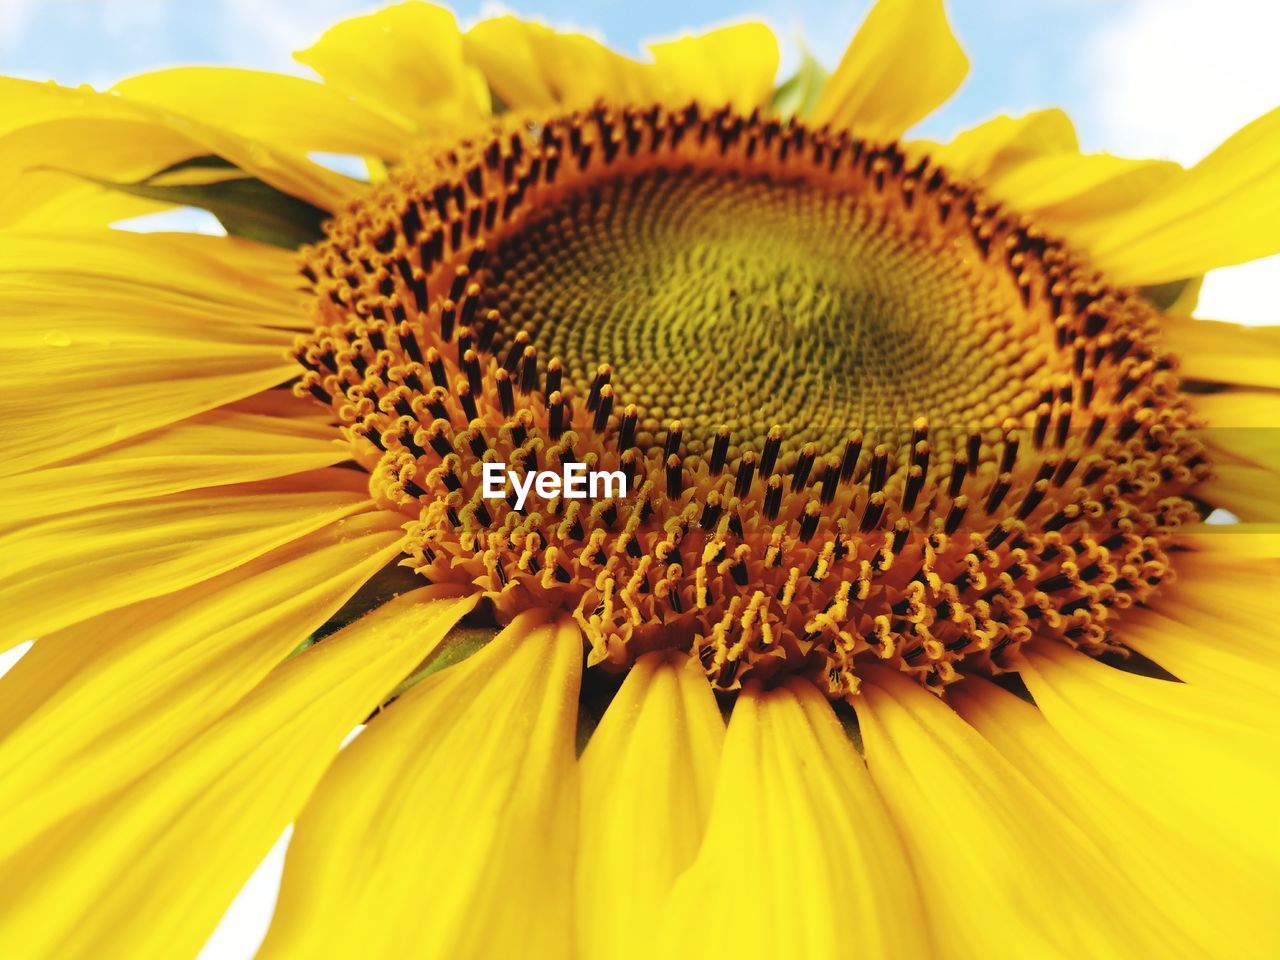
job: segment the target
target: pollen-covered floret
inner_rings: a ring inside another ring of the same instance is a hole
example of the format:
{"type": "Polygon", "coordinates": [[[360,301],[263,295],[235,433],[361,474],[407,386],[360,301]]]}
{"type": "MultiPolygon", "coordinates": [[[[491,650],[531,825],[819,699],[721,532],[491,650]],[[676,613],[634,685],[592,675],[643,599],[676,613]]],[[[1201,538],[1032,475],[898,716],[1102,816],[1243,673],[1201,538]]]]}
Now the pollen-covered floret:
{"type": "Polygon", "coordinates": [[[691,105],[686,110],[601,108],[535,123],[510,121],[487,137],[408,166],[334,222],[325,242],[306,252],[304,271],[315,293],[315,332],[296,348],[305,372],[297,388],[332,406],[380,502],[408,519],[407,563],[431,580],[478,583],[508,615],[535,601],[572,610],[590,643],[589,662],[624,668],[649,649],[680,647],[695,654],[718,689],[735,691],[745,679],[802,671],[835,697],[857,692],[860,659],[888,662],[938,688],[968,671],[999,672],[1007,655],[1035,633],[1099,654],[1119,611],[1148,598],[1168,575],[1171,531],[1197,514],[1184,494],[1208,472],[1169,362],[1155,344],[1157,312],[1134,294],[1114,288],[1031,222],[999,209],[924,156],[827,129],[691,105]],[[627,496],[484,498],[484,464],[560,471],[570,462],[626,475],[627,496]]]}

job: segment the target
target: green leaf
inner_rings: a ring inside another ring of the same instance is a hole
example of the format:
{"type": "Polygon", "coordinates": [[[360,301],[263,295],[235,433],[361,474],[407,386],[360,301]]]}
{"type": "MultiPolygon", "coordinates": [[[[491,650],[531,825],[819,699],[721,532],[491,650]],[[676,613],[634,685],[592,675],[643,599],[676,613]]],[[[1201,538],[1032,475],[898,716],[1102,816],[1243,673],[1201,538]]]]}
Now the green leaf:
{"type": "Polygon", "coordinates": [[[499,627],[459,625],[450,630],[416,671],[394,688],[383,704],[384,707],[410,689],[440,670],[463,661],[481,649],[499,633],[499,627]]]}
{"type": "Polygon", "coordinates": [[[771,112],[784,118],[794,115],[803,118],[808,117],[815,108],[829,75],[828,71],[806,51],[802,51],[802,63],[797,72],[776,88],[770,106],[771,112]]]}
{"type": "Polygon", "coordinates": [[[1201,276],[1179,280],[1171,281],[1160,284],[1141,287],[1138,291],[1142,297],[1164,312],[1179,316],[1190,316],[1197,304],[1199,294],[1204,278],[1201,276]]]}
{"type": "Polygon", "coordinates": [[[305,201],[290,195],[244,173],[222,158],[215,156],[201,156],[180,162],[137,182],[119,183],[66,171],[108,189],[164,203],[201,208],[213,214],[230,234],[290,249],[294,249],[323,238],[322,222],[331,214],[305,201]]]}
{"type": "Polygon", "coordinates": [[[489,84],[488,89],[490,97],[491,107],[491,112],[494,116],[498,116],[510,112],[510,108],[493,87],[489,84]]]}
{"type": "Polygon", "coordinates": [[[398,596],[427,585],[426,581],[419,575],[401,564],[398,559],[391,561],[362,585],[348,600],[294,650],[289,654],[290,658],[328,637],[398,596]]]}

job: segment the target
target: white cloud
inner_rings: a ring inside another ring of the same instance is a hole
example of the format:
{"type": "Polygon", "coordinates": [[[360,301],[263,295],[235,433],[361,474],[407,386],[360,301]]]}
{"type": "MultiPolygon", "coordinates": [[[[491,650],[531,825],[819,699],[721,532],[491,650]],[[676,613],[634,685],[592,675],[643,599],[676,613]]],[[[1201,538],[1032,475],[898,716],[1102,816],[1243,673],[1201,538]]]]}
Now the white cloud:
{"type": "Polygon", "coordinates": [[[221,0],[218,4],[223,45],[232,59],[263,69],[309,74],[309,70],[292,59],[292,52],[312,45],[325,30],[339,20],[373,11],[385,5],[372,0],[364,4],[350,0],[277,0],[268,4],[258,0],[221,0]]]}
{"type": "Polygon", "coordinates": [[[0,0],[0,52],[11,50],[20,42],[34,13],[41,0],[0,0]]]}
{"type": "Polygon", "coordinates": [[[38,19],[55,20],[68,24],[90,24],[97,35],[118,41],[155,28],[167,17],[172,0],[100,0],[90,3],[79,0],[0,0],[0,54],[16,50],[28,40],[29,32],[38,19]]]}
{"type": "Polygon", "coordinates": [[[1185,163],[1194,163],[1242,125],[1280,104],[1280,74],[1275,57],[1275,42],[1280,33],[1280,5],[1263,0],[1137,0],[1126,14],[1112,20],[1095,38],[1083,60],[1091,79],[1102,141],[1096,146],[1128,154],[1166,157],[1185,163]]]}
{"type": "Polygon", "coordinates": [[[101,0],[94,8],[104,35],[113,40],[128,38],[141,32],[154,30],[167,19],[171,10],[171,0],[101,0]]]}

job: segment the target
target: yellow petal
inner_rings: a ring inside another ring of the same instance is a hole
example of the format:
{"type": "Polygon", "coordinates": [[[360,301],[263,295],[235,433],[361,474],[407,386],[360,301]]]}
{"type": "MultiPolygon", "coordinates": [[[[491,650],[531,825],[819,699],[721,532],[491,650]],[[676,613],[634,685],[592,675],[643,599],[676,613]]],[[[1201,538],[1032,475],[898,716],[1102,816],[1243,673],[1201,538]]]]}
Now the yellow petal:
{"type": "Polygon", "coordinates": [[[1120,284],[1155,283],[1199,275],[1211,269],[1249,261],[1280,252],[1280,108],[1255,120],[1228,139],[1220,147],[1172,183],[1168,190],[1159,192],[1140,205],[1092,225],[1085,241],[1101,266],[1120,284]]]}
{"type": "Polygon", "coordinates": [[[1280,388],[1280,326],[1250,327],[1224,322],[1175,317],[1171,317],[1160,327],[1164,345],[1179,358],[1180,373],[1183,378],[1257,387],[1280,388]]]}
{"type": "MultiPolygon", "coordinates": [[[[1280,639],[1271,623],[1248,623],[1225,608],[1221,617],[1184,616],[1168,602],[1156,602],[1156,609],[1129,612],[1116,630],[1116,638],[1186,682],[1224,695],[1255,698],[1261,710],[1280,685],[1280,639]]],[[[1183,587],[1181,579],[1171,592],[1183,587]]]]}
{"type": "Polygon", "coordinates": [[[466,59],[482,70],[489,84],[505,106],[514,109],[546,109],[556,106],[558,95],[545,77],[529,36],[536,30],[545,29],[510,16],[481,20],[467,31],[463,38],[466,59]]]}
{"type": "Polygon", "coordinates": [[[947,689],[949,703],[972,725],[1053,804],[1110,855],[1110,861],[1163,908],[1163,920],[1184,933],[1202,956],[1269,957],[1280,951],[1280,933],[1264,906],[1267,891],[1251,891],[1214,857],[1206,857],[1186,842],[1184,834],[1149,822],[1123,793],[1104,779],[1057,735],[1037,709],[987,681],[971,680],[947,689]]]}
{"type": "Polygon", "coordinates": [[[89,346],[109,347],[125,342],[157,344],[167,340],[199,339],[205,341],[212,353],[219,348],[239,348],[261,352],[263,347],[276,353],[277,360],[284,361],[283,353],[293,338],[289,332],[248,321],[237,309],[224,309],[217,303],[205,303],[203,323],[199,306],[187,305],[169,307],[146,299],[147,285],[139,284],[136,290],[113,289],[101,278],[69,271],[64,289],[53,289],[41,278],[29,283],[0,281],[0,293],[11,321],[3,335],[6,347],[15,351],[54,347],[48,356],[55,360],[63,350],[89,346]]]}
{"type": "MultiPolygon", "coordinates": [[[[61,118],[83,118],[102,117],[129,120],[188,139],[190,143],[189,157],[216,154],[273,186],[327,210],[339,210],[360,188],[360,184],[308,161],[297,152],[278,148],[149,104],[93,91],[87,87],[75,88],[0,77],[0,100],[6,104],[6,118],[0,122],[0,132],[7,132],[28,125],[61,118]]],[[[92,175],[97,172],[88,164],[97,153],[91,150],[82,164],[76,164],[75,172],[92,175]]],[[[167,165],[161,161],[155,171],[167,165]]]]}
{"type": "Polygon", "coordinates": [[[1211,428],[1222,428],[1228,430],[1255,428],[1270,429],[1280,427],[1280,391],[1234,389],[1204,394],[1188,394],[1187,398],[1197,412],[1207,419],[1211,428]]]}
{"type": "Polygon", "coordinates": [[[1090,229],[1093,223],[1113,216],[1118,210],[1132,207],[1175,181],[1183,171],[1177,164],[1167,161],[1127,159],[1106,154],[1077,154],[1068,152],[1039,157],[1009,168],[982,184],[986,190],[1019,211],[1033,213],[1048,227],[1064,235],[1074,243],[1085,246],[1092,237],[1090,229]]]}
{"type": "Polygon", "coordinates": [[[583,958],[651,957],[653,923],[676,876],[692,863],[705,831],[725,727],[703,671],[685,656],[656,653],[642,658],[632,669],[590,739],[581,760],[582,808],[577,865],[577,951],[583,958]]]}
{"type": "MultiPolygon", "coordinates": [[[[932,151],[936,160],[978,182],[986,194],[1005,202],[1016,212],[1034,214],[1038,223],[1076,245],[1087,246],[1097,235],[1091,230],[1095,222],[1112,219],[1118,211],[1128,209],[1167,189],[1184,173],[1180,166],[1168,161],[1126,159],[1106,154],[1080,154],[1072,121],[1060,110],[1043,110],[1017,118],[1002,116],[958,135],[952,142],[932,151]]],[[[1183,297],[1193,308],[1198,286],[1187,285],[1183,297]]]]}
{"type": "Polygon", "coordinates": [[[50,340],[45,346],[11,350],[0,364],[0,406],[3,410],[0,473],[11,473],[58,462],[272,387],[288,378],[293,371],[270,349],[219,344],[194,337],[60,345],[61,331],[55,325],[49,332],[50,340]]]}
{"type": "Polygon", "coordinates": [[[861,761],[829,705],[809,683],[799,682],[766,692],[748,687],[735,704],[725,742],[706,839],[692,867],[679,879],[656,923],[662,925],[662,947],[648,955],[741,958],[932,957],[920,918],[921,902],[899,840],[861,761]]]}
{"type": "Polygon", "coordinates": [[[364,480],[350,471],[331,469],[277,480],[184,492],[148,501],[113,504],[59,516],[6,532],[6,548],[0,555],[0,607],[8,611],[0,631],[0,650],[133,602],[179,590],[229,571],[283,544],[364,508],[368,498],[364,480]]]}
{"type": "Polygon", "coordinates": [[[371,14],[344,20],[329,28],[314,45],[294,55],[298,61],[313,68],[326,82],[399,124],[431,133],[441,124],[466,124],[481,121],[489,114],[489,103],[464,60],[461,37],[453,14],[446,8],[427,3],[411,2],[390,6],[371,14]]]}
{"type": "Polygon", "coordinates": [[[378,715],[338,759],[298,821],[287,857],[279,904],[261,956],[569,957],[577,788],[574,742],[582,640],[571,620],[536,610],[521,615],[477,654],[422,681],[378,715]]]}
{"type": "Polygon", "coordinates": [[[478,66],[504,105],[514,109],[588,105],[599,99],[636,102],[653,99],[658,91],[651,67],[614,53],[598,41],[583,35],[552,30],[542,25],[507,16],[482,21],[470,29],[464,39],[467,59],[478,66]]]}
{"type": "Polygon", "coordinates": [[[302,806],[346,736],[474,603],[443,588],[428,588],[398,598],[279,667],[238,705],[165,763],[114,798],[75,816],[0,865],[0,956],[72,958],[194,956],[243,881],[302,806]]]}
{"type": "Polygon", "coordinates": [[[709,105],[731,104],[745,114],[768,102],[778,70],[779,54],[777,41],[772,31],[763,23],[743,23],[710,31],[700,35],[649,45],[668,103],[681,106],[695,99],[709,105]]]}
{"type": "Polygon", "coordinates": [[[290,373],[285,364],[271,364],[261,351],[205,346],[203,358],[197,341],[140,345],[127,344],[113,354],[108,346],[68,350],[65,358],[50,351],[15,351],[9,358],[20,365],[21,377],[2,367],[10,382],[0,389],[0,404],[4,405],[2,452],[6,459],[0,473],[27,470],[64,460],[274,386],[290,373]],[[41,395],[38,390],[62,391],[56,398],[41,395]]]}
{"type": "Polygon", "coordinates": [[[959,134],[950,142],[933,151],[933,157],[940,163],[970,178],[986,183],[1008,171],[1040,157],[1066,152],[1074,154],[1079,150],[1074,126],[1066,113],[1058,109],[1047,109],[1016,117],[1002,115],[959,134]]]}
{"type": "Polygon", "coordinates": [[[1225,628],[1248,624],[1254,636],[1280,643],[1280,625],[1270,616],[1271,594],[1280,571],[1280,536],[1275,533],[1253,533],[1254,525],[1238,524],[1201,528],[1214,533],[1190,534],[1179,532],[1179,544],[1190,549],[1178,551],[1174,563],[1177,580],[1153,602],[1154,609],[1203,627],[1216,623],[1225,628]],[[1188,615],[1191,608],[1202,613],[1204,620],[1191,620],[1188,615]]]}
{"type": "Polygon", "coordinates": [[[960,85],[968,71],[968,60],[950,29],[941,0],[877,0],[830,79],[813,115],[813,123],[851,128],[865,137],[894,140],[944,102],[960,85]]]}
{"type": "Polygon", "coordinates": [[[156,125],[127,119],[96,117],[74,117],[56,119],[25,126],[0,137],[0,226],[51,229],[105,226],[118,220],[164,210],[167,205],[103,187],[67,172],[74,171],[114,183],[134,183],[165,167],[189,158],[196,149],[188,137],[156,125]]]}
{"type": "Polygon", "coordinates": [[[327,526],[217,578],[154,600],[145,601],[41,638],[11,673],[0,679],[0,689],[14,689],[21,706],[7,703],[0,709],[0,730],[8,717],[20,710],[27,714],[0,745],[0,858],[69,816],[106,799],[166,759],[230,709],[396,553],[400,527],[388,512],[376,510],[327,526]]]}
{"type": "Polygon", "coordinates": [[[1251,564],[1256,559],[1280,559],[1280,530],[1264,525],[1237,524],[1228,526],[1203,524],[1180,528],[1177,532],[1177,544],[1193,552],[1188,556],[1180,556],[1178,560],[1180,569],[1188,563],[1219,563],[1223,561],[1251,564]]]}
{"type": "Polygon", "coordinates": [[[1214,393],[1188,394],[1187,398],[1197,413],[1205,417],[1210,425],[1197,434],[1209,447],[1215,463],[1234,463],[1265,469],[1280,476],[1280,392],[1257,390],[1225,390],[1214,393]]]}
{"type": "Polygon", "coordinates": [[[112,91],[131,101],[147,103],[223,127],[235,134],[302,153],[321,151],[393,158],[401,157],[412,139],[413,129],[407,122],[398,122],[375,113],[330,86],[299,77],[237,68],[185,67],[157,71],[123,80],[112,91]]]}
{"type": "Polygon", "coordinates": [[[946,958],[1194,956],[1178,931],[1172,930],[1148,894],[1132,883],[1111,861],[1110,855],[1038,791],[1022,774],[937,697],[895,671],[880,670],[865,683],[857,706],[870,773],[904,837],[921,889],[921,912],[934,932],[937,956],[946,958]]]}
{"type": "MultiPolygon", "coordinates": [[[[250,275],[235,251],[243,247],[221,238],[198,238],[218,244],[215,256],[207,245],[169,241],[166,236],[99,231],[60,240],[16,234],[0,234],[0,296],[7,316],[0,361],[1,474],[10,474],[70,458],[265,390],[296,376],[297,368],[284,354],[293,337],[288,326],[303,322],[292,292],[250,275]]],[[[266,255],[260,259],[269,279],[276,261],[266,255]]]]}
{"type": "Polygon", "coordinates": [[[299,153],[240,136],[197,119],[140,103],[134,103],[138,110],[154,123],[184,134],[203,148],[196,155],[217,155],[252,176],[285,193],[306,201],[321,210],[335,212],[343,209],[366,189],[363,183],[334,172],[311,161],[299,153]]]}
{"type": "Polygon", "coordinates": [[[1280,498],[1276,494],[1277,478],[1273,470],[1246,465],[1219,463],[1214,465],[1212,478],[1200,484],[1192,492],[1213,506],[1224,508],[1243,521],[1269,523],[1280,522],[1280,498]]]}
{"type": "Polygon", "coordinates": [[[1275,829],[1275,811],[1280,803],[1280,776],[1274,763],[1280,744],[1273,727],[1255,714],[1253,701],[1241,703],[1199,687],[1144,677],[1114,669],[1059,644],[1045,644],[1041,649],[1026,648],[1023,677],[1045,718],[1068,743],[1154,820],[1194,842],[1202,852],[1259,889],[1275,891],[1280,880],[1280,834],[1275,829]]]}
{"type": "MultiPolygon", "coordinates": [[[[48,232],[6,231],[0,234],[0,288],[7,300],[20,294],[27,298],[87,292],[96,297],[136,295],[159,307],[175,306],[205,311],[209,320],[236,322],[244,326],[310,331],[311,325],[299,307],[299,276],[295,253],[243,239],[191,234],[145,234],[111,230],[48,232]]],[[[138,311],[153,317],[158,310],[138,311]]]]}
{"type": "MultiPolygon", "coordinates": [[[[239,589],[238,584],[256,570],[269,568],[297,553],[326,547],[331,534],[339,537],[350,534],[374,550],[379,549],[384,520],[394,520],[389,513],[362,513],[319,529],[207,582],[125,608],[106,612],[93,619],[94,629],[105,631],[104,636],[112,636],[138,628],[142,636],[165,631],[171,626],[160,614],[172,613],[174,606],[206,596],[219,597],[239,589]]],[[[5,736],[81,672],[96,663],[100,655],[109,659],[113,646],[110,642],[90,643],[83,640],[87,626],[80,624],[44,635],[0,681],[0,739],[5,736]]],[[[175,629],[187,629],[190,625],[180,618],[175,629]]],[[[255,589],[258,584],[246,584],[246,589],[255,589]]]]}
{"type": "Polygon", "coordinates": [[[87,86],[75,88],[8,77],[0,77],[0,93],[3,93],[6,109],[0,116],[0,133],[8,133],[26,126],[73,116],[103,116],[126,119],[135,118],[132,110],[125,104],[103,97],[87,86]]]}
{"type": "Polygon", "coordinates": [[[579,34],[551,30],[534,24],[527,24],[529,40],[541,71],[560,102],[567,106],[584,106],[603,98],[617,102],[626,101],[635,102],[653,98],[655,81],[651,67],[616,53],[592,38],[579,34]]]}
{"type": "Polygon", "coordinates": [[[1136,611],[1121,622],[1119,638],[1189,682],[1212,687],[1238,700],[1249,690],[1263,693],[1273,704],[1276,677],[1280,669],[1280,624],[1272,614],[1272,595],[1280,576],[1280,534],[1251,532],[1249,524],[1205,527],[1212,532],[1178,535],[1182,549],[1175,557],[1176,580],[1152,602],[1150,611],[1136,611]]]}
{"type": "Polygon", "coordinates": [[[312,415],[308,401],[295,399],[287,390],[269,391],[291,402],[277,415],[254,412],[245,403],[227,406],[90,453],[76,461],[0,478],[0,500],[5,506],[0,529],[75,510],[132,500],[141,500],[189,490],[264,480],[326,467],[349,458],[349,449],[337,439],[337,430],[312,415]]]}

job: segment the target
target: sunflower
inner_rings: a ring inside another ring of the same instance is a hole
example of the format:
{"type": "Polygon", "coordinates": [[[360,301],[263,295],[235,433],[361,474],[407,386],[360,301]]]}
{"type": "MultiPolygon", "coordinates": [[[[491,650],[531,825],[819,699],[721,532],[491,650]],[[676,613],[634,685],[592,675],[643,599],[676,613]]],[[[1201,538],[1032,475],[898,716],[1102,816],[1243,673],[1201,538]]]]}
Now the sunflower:
{"type": "Polygon", "coordinates": [[[1275,614],[1280,331],[1190,318],[1205,271],[1280,252],[1280,110],[1259,118],[1194,167],[1081,153],[1061,111],[997,118],[940,145],[901,138],[958,87],[968,67],[937,0],[879,0],[829,77],[812,60],[778,87],[775,37],[750,22],[654,45],[639,62],[581,36],[504,16],[461,30],[448,10],[412,2],[337,24],[299,57],[322,81],[235,69],[175,69],[135,77],[106,92],[3,80],[0,295],[3,299],[3,649],[38,638],[0,686],[0,956],[192,957],[266,850],[295,824],[263,957],[1273,957],[1280,953],[1275,614]],[[527,471],[578,465],[624,477],[626,495],[483,497],[489,464],[527,471]],[[127,232],[111,224],[178,205],[212,211],[229,235],[127,232]],[[367,178],[337,174],[321,154],[361,157],[367,178]]]}

